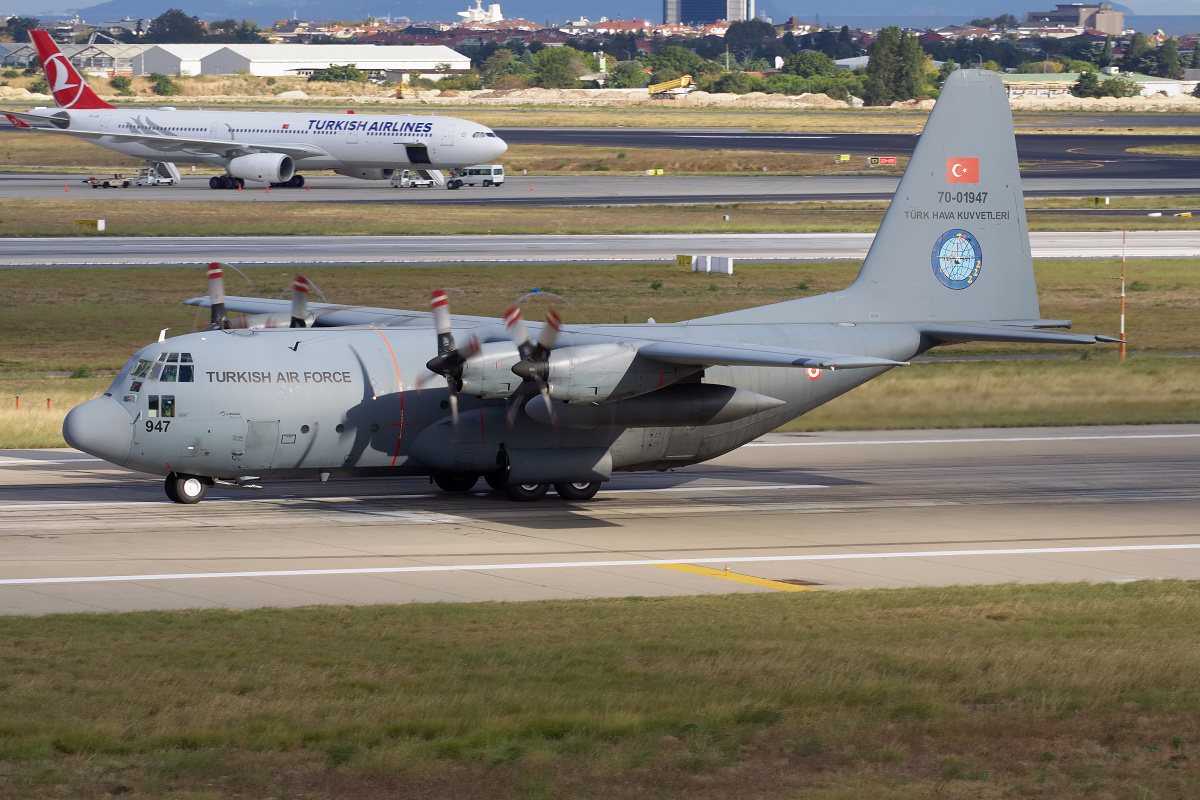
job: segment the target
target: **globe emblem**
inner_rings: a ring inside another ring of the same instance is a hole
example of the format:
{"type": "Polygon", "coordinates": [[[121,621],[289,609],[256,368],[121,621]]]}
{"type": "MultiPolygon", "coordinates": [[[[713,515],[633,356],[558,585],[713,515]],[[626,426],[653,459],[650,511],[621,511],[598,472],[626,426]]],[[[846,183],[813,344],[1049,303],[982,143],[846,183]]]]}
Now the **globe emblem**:
{"type": "Polygon", "coordinates": [[[978,277],[982,264],[982,255],[981,248],[976,238],[965,230],[951,230],[939,237],[933,249],[932,259],[934,272],[941,283],[951,289],[962,289],[972,284],[978,277]]]}

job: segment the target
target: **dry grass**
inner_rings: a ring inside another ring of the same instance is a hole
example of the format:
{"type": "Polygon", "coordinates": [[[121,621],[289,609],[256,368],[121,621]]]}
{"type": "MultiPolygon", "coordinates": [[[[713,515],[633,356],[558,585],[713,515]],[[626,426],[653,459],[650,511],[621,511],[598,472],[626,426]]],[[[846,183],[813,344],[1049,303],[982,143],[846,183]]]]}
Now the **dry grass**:
{"type": "Polygon", "coordinates": [[[1178,582],[1142,582],[1123,585],[1014,586],[528,603],[134,614],[0,619],[0,794],[12,797],[464,797],[799,797],[811,798],[1194,797],[1200,790],[1200,654],[1193,635],[1200,608],[1200,585],[1178,582]]]}
{"type": "Polygon", "coordinates": [[[0,375],[0,449],[62,447],[66,445],[61,434],[63,419],[71,408],[102,393],[111,381],[109,377],[92,377],[79,379],[30,376],[0,375]],[[17,402],[18,395],[20,399],[19,408],[17,402]]]}
{"type": "Polygon", "coordinates": [[[1200,423],[1200,358],[1169,359],[1142,355],[1122,363],[1113,358],[937,364],[922,363],[891,372],[781,427],[788,431],[949,428],[1182,423],[1200,423]]]}

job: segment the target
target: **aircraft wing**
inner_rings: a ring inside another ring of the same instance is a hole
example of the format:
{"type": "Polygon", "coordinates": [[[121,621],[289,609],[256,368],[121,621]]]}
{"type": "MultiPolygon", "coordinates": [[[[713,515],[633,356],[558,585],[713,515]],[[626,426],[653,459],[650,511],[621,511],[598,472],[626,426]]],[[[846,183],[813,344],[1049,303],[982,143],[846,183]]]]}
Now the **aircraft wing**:
{"type": "Polygon", "coordinates": [[[300,159],[308,157],[329,155],[325,150],[314,145],[303,144],[247,143],[229,139],[193,138],[146,133],[118,133],[61,128],[54,117],[15,111],[2,111],[11,120],[22,122],[23,126],[45,133],[54,133],[84,139],[105,139],[122,142],[135,142],[165,152],[182,149],[194,152],[207,152],[228,157],[257,152],[274,152],[300,159]]]}
{"type": "Polygon", "coordinates": [[[864,356],[768,347],[738,343],[712,342],[656,341],[637,349],[640,355],[665,363],[700,366],[712,366],[799,367],[838,370],[907,366],[908,362],[864,356]]]}
{"type": "MultiPolygon", "coordinates": [[[[429,311],[413,311],[309,302],[306,307],[315,317],[314,327],[339,327],[359,325],[381,325],[400,326],[410,322],[429,325],[432,317],[429,311]]],[[[227,311],[248,314],[281,314],[290,313],[292,305],[290,300],[228,296],[225,303],[227,311]]],[[[183,301],[185,305],[210,308],[212,302],[207,295],[183,301]]]]}

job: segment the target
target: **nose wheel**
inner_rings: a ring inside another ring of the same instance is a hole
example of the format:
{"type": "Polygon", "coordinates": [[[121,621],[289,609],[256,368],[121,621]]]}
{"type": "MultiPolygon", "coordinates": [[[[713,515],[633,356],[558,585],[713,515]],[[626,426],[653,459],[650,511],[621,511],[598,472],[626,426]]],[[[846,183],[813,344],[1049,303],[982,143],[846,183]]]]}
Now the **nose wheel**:
{"type": "Polygon", "coordinates": [[[197,504],[205,497],[210,484],[208,479],[200,477],[180,474],[172,472],[166,478],[164,484],[165,493],[172,502],[183,504],[197,504]]]}

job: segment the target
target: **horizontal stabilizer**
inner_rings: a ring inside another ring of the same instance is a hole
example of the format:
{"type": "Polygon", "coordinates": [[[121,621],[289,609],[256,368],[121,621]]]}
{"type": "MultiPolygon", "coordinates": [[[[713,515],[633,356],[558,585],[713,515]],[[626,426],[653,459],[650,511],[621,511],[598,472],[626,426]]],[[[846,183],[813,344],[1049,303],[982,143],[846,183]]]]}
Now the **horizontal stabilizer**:
{"type": "Polygon", "coordinates": [[[857,369],[908,366],[907,362],[865,356],[753,346],[733,343],[666,341],[653,343],[639,349],[639,355],[666,363],[699,366],[721,365],[726,366],[792,367],[826,369],[857,369]]]}
{"type": "Polygon", "coordinates": [[[1119,343],[1120,340],[1108,336],[992,325],[956,324],[921,324],[921,332],[924,337],[934,340],[935,344],[949,344],[978,341],[1056,344],[1078,344],[1119,343]]]}

